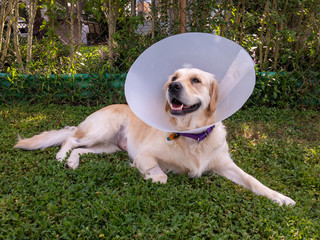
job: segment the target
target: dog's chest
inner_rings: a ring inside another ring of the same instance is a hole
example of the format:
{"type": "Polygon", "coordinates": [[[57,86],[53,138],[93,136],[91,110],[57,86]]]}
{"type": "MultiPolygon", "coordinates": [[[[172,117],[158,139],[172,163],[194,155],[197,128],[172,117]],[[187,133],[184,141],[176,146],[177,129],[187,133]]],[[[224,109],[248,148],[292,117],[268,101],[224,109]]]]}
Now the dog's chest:
{"type": "Polygon", "coordinates": [[[199,143],[191,139],[187,139],[187,144],[179,142],[178,141],[168,145],[169,150],[168,153],[170,154],[163,154],[162,161],[167,169],[179,173],[186,173],[192,177],[198,177],[202,175],[202,173],[206,171],[208,166],[213,159],[212,157],[213,149],[211,145],[209,145],[205,142],[201,142],[199,143]]]}

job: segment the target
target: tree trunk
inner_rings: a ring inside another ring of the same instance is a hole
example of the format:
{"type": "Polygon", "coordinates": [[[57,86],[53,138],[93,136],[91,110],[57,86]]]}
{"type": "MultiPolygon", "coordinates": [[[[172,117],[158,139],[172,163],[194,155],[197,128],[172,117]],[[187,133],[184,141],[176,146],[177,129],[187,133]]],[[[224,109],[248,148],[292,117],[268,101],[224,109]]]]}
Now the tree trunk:
{"type": "Polygon", "coordinates": [[[305,33],[305,25],[304,27],[302,23],[303,23],[304,13],[304,4],[302,1],[300,9],[299,8],[300,12],[298,23],[297,26],[297,36],[295,48],[295,52],[298,53],[303,49],[303,46],[306,34],[305,33]]]}
{"type": "Polygon", "coordinates": [[[220,35],[224,37],[226,36],[227,26],[229,26],[230,23],[229,23],[231,16],[232,12],[231,7],[233,4],[232,0],[227,1],[229,2],[225,1],[224,10],[224,19],[223,23],[224,22],[221,27],[221,31],[220,35]]]}
{"type": "Polygon", "coordinates": [[[180,33],[186,33],[186,7],[187,5],[186,0],[180,0],[180,33]]]}
{"type": "Polygon", "coordinates": [[[156,4],[155,0],[152,0],[152,6],[151,11],[152,23],[151,36],[153,40],[155,38],[156,30],[156,13],[157,15],[156,10],[156,4]]]}
{"type": "Polygon", "coordinates": [[[266,1],[264,12],[261,21],[260,38],[259,52],[259,59],[260,67],[263,71],[264,69],[263,52],[264,38],[265,24],[265,20],[267,17],[269,13],[269,1],[266,1]]]}
{"type": "Polygon", "coordinates": [[[137,16],[136,15],[136,0],[131,0],[131,17],[137,16]]]}
{"type": "Polygon", "coordinates": [[[108,26],[108,45],[109,49],[108,54],[109,62],[110,66],[113,66],[114,60],[114,41],[113,37],[116,31],[116,22],[118,17],[119,11],[119,5],[118,1],[110,0],[103,0],[103,12],[106,18],[107,18],[108,26]]]}
{"type": "Polygon", "coordinates": [[[8,15],[6,10],[7,10],[6,6],[7,4],[7,0],[2,0],[2,4],[0,6],[1,6],[0,17],[0,53],[2,49],[2,41],[3,37],[4,29],[5,22],[7,18],[7,14],[8,15]]]}
{"type": "Polygon", "coordinates": [[[74,20],[74,5],[73,1],[71,1],[70,12],[70,35],[69,39],[70,53],[70,69],[73,69],[74,67],[74,58],[75,52],[74,43],[75,37],[74,20]]]}
{"type": "Polygon", "coordinates": [[[245,5],[246,1],[245,0],[241,0],[241,5],[240,3],[239,1],[238,5],[237,12],[235,23],[235,27],[239,30],[238,37],[238,44],[241,45],[242,45],[244,33],[244,16],[243,18],[245,11],[245,5]],[[241,9],[240,10],[240,5],[241,7],[241,9]]]}
{"type": "Polygon", "coordinates": [[[109,11],[108,28],[108,43],[109,47],[108,58],[109,56],[110,65],[113,66],[114,55],[113,54],[114,50],[114,46],[113,41],[114,43],[113,37],[116,31],[116,21],[115,14],[113,8],[113,0],[109,0],[109,6],[108,13],[109,11]]]}
{"type": "Polygon", "coordinates": [[[78,51],[81,45],[82,40],[81,37],[82,26],[81,19],[82,11],[82,7],[81,0],[77,0],[77,6],[76,4],[77,10],[77,24],[78,38],[77,42],[78,44],[77,51],[78,51]]]}
{"type": "Polygon", "coordinates": [[[82,17],[82,5],[81,0],[77,0],[76,2],[77,18],[77,32],[78,38],[77,36],[76,43],[75,55],[74,64],[75,62],[75,65],[78,60],[78,56],[77,54],[80,50],[80,49],[82,42],[81,36],[82,28],[81,15],[82,17]]]}
{"type": "Polygon", "coordinates": [[[19,10],[19,1],[17,0],[13,0],[14,6],[14,14],[13,29],[13,39],[15,52],[17,59],[19,71],[23,71],[23,64],[21,56],[19,43],[18,28],[19,10]]]}
{"type": "MultiPolygon", "coordinates": [[[[4,13],[4,19],[3,26],[4,24],[6,19],[9,15],[9,19],[7,27],[6,35],[6,39],[4,47],[2,53],[1,58],[1,62],[3,62],[7,54],[8,49],[10,41],[11,35],[11,29],[14,18],[13,20],[13,12],[12,1],[9,1],[8,3],[8,7],[7,7],[5,12],[4,13]]],[[[4,4],[3,7],[5,6],[4,4]]],[[[3,35],[2,36],[3,38],[3,35]]],[[[2,44],[2,41],[1,42],[2,44]]]]}
{"type": "Polygon", "coordinates": [[[27,66],[28,68],[28,63],[31,61],[32,57],[32,50],[33,36],[33,32],[34,22],[36,14],[38,2],[38,0],[34,0],[29,2],[29,20],[28,29],[27,46],[27,54],[26,58],[27,66]]]}

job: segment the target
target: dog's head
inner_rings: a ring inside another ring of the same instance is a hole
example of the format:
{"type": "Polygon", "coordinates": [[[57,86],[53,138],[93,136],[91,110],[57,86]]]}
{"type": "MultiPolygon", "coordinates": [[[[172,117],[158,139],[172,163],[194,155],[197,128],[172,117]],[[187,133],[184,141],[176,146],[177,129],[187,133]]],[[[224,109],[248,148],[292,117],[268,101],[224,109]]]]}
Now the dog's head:
{"type": "Polygon", "coordinates": [[[184,68],[176,71],[169,79],[165,85],[166,97],[165,112],[169,114],[171,123],[174,124],[177,129],[182,130],[189,130],[209,125],[213,123],[214,113],[218,96],[218,90],[216,80],[212,74],[193,68],[192,69],[184,68]]]}

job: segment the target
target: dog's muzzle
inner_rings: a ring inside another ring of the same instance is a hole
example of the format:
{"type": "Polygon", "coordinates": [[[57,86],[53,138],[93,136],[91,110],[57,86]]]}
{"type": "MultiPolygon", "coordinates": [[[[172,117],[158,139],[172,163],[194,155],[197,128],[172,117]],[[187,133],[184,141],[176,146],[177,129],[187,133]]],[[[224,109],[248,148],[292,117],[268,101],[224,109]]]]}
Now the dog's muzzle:
{"type": "Polygon", "coordinates": [[[200,107],[201,103],[199,103],[192,105],[187,105],[182,102],[181,103],[180,96],[183,91],[183,86],[181,83],[177,82],[171,82],[168,87],[169,99],[169,101],[171,109],[171,114],[174,115],[178,116],[185,115],[187,114],[195,111],[200,107]]]}

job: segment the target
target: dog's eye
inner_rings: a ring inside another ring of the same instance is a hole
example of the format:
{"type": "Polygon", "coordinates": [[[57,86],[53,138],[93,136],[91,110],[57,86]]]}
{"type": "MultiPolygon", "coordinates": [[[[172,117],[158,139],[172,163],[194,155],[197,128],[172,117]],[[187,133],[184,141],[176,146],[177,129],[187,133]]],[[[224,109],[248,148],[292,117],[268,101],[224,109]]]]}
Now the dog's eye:
{"type": "Polygon", "coordinates": [[[197,78],[192,78],[192,83],[201,83],[201,81],[197,78]]]}
{"type": "Polygon", "coordinates": [[[175,75],[172,79],[172,81],[175,81],[177,78],[175,75]]]}

